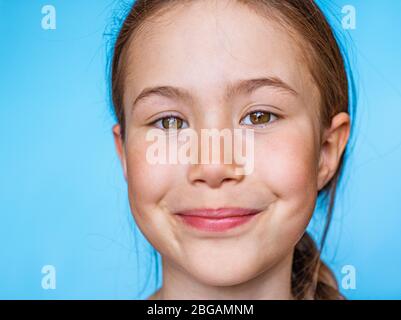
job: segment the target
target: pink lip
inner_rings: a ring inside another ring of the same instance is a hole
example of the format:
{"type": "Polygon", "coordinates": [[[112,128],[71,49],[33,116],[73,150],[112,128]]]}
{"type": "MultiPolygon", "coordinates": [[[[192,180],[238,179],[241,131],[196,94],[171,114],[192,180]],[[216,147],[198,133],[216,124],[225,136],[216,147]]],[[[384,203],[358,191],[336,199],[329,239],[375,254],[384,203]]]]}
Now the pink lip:
{"type": "Polygon", "coordinates": [[[249,221],[261,211],[256,209],[234,208],[220,208],[218,209],[200,209],[188,210],[177,213],[178,216],[187,224],[199,230],[217,232],[222,232],[236,227],[249,221]]]}

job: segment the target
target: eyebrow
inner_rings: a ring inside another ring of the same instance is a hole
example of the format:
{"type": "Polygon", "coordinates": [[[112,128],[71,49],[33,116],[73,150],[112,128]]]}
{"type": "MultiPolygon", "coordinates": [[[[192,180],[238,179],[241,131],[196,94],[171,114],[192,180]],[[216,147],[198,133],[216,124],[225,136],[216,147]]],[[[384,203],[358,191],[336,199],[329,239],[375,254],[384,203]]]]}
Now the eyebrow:
{"type": "MultiPolygon", "coordinates": [[[[260,78],[241,80],[228,84],[226,88],[225,95],[226,101],[234,95],[243,94],[249,94],[261,87],[271,87],[283,90],[293,95],[298,95],[297,91],[278,77],[264,77],[260,78]]],[[[156,95],[176,100],[180,100],[188,102],[194,102],[194,97],[187,89],[171,86],[156,86],[143,89],[134,101],[133,103],[133,107],[141,100],[153,95],[156,95]]]]}

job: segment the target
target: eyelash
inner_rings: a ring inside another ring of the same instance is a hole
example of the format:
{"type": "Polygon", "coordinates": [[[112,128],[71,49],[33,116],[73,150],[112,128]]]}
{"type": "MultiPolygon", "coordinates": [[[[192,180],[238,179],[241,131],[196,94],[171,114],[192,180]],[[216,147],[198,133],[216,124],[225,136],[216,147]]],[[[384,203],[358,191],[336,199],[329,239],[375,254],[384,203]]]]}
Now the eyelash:
{"type": "MultiPolygon", "coordinates": [[[[258,112],[267,114],[276,118],[277,119],[267,122],[269,123],[259,125],[253,124],[248,126],[264,127],[276,121],[280,118],[280,116],[274,113],[264,110],[253,110],[247,114],[241,119],[240,123],[247,117],[251,115],[251,114],[258,113],[258,112]]],[[[182,121],[183,123],[187,123],[187,122],[180,117],[174,114],[168,114],[151,122],[150,125],[155,126],[163,130],[170,130],[168,129],[164,129],[162,125],[160,126],[156,126],[157,123],[166,119],[173,118],[175,118],[182,121]]],[[[187,128],[189,125],[187,124],[187,128]]],[[[181,128],[179,129],[183,129],[185,128],[181,128]]]]}

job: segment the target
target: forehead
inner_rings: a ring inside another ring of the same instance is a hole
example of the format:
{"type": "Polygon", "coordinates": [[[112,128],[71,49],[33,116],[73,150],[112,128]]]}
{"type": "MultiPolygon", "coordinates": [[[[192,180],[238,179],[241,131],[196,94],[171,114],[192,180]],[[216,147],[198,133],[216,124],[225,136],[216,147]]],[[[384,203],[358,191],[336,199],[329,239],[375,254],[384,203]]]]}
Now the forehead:
{"type": "Polygon", "coordinates": [[[178,6],[147,22],[129,45],[126,64],[125,103],[131,101],[146,87],[169,85],[187,88],[197,94],[202,98],[222,96],[222,88],[238,79],[249,78],[259,78],[265,76],[279,78],[300,93],[310,93],[315,89],[299,48],[292,37],[276,22],[263,17],[246,7],[233,1],[211,1],[206,0],[178,6]]]}

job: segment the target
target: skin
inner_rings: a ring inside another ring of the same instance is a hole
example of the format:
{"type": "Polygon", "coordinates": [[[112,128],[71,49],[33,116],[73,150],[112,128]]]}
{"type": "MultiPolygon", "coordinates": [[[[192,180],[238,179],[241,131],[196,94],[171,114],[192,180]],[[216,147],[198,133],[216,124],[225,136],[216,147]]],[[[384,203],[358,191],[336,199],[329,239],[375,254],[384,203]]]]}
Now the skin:
{"type": "Polygon", "coordinates": [[[305,65],[301,60],[301,53],[287,33],[274,22],[259,16],[240,4],[222,1],[202,1],[170,10],[146,25],[129,45],[124,96],[124,108],[126,116],[126,138],[122,140],[119,124],[113,127],[114,139],[128,186],[130,205],[135,221],[147,239],[162,256],[163,272],[163,286],[148,299],[291,299],[290,277],[294,247],[305,231],[315,208],[317,193],[334,175],[349,137],[350,121],[348,114],[340,113],[333,117],[330,128],[322,128],[318,116],[320,105],[319,93],[305,65]],[[166,111],[172,111],[196,130],[203,128],[253,128],[255,141],[254,170],[251,175],[235,175],[232,164],[150,164],[146,159],[146,151],[151,143],[145,139],[146,133],[154,127],[148,122],[164,115],[166,111]],[[227,232],[213,235],[191,230],[180,222],[174,213],[183,208],[257,207],[263,211],[249,223],[227,232]],[[251,93],[237,94],[225,99],[225,85],[244,79],[267,77],[278,77],[298,93],[271,86],[264,86],[251,93]],[[167,85],[184,88],[192,93],[192,102],[153,95],[132,106],[134,100],[145,87],[167,85]],[[262,109],[279,117],[263,126],[244,125],[241,121],[252,109],[262,109]]]}

